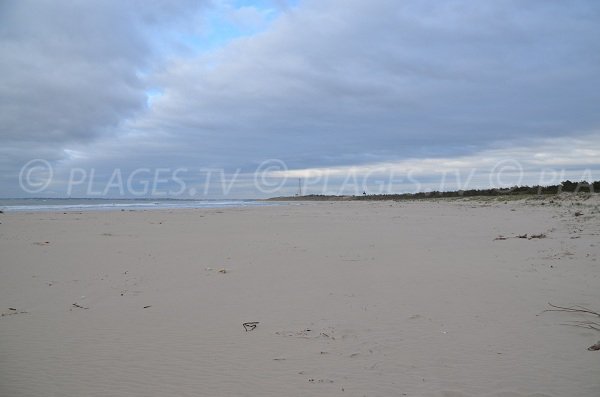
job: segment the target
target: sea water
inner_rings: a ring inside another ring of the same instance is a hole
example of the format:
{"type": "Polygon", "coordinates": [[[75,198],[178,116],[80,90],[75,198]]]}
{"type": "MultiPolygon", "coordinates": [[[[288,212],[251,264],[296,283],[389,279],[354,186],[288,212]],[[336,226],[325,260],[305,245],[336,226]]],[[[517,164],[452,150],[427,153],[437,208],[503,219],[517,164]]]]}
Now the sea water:
{"type": "Polygon", "coordinates": [[[48,198],[27,198],[25,199],[0,199],[0,210],[8,212],[51,211],[88,211],[111,210],[137,210],[170,209],[217,208],[261,206],[281,205],[279,203],[252,200],[193,200],[171,199],[122,199],[48,198]]]}

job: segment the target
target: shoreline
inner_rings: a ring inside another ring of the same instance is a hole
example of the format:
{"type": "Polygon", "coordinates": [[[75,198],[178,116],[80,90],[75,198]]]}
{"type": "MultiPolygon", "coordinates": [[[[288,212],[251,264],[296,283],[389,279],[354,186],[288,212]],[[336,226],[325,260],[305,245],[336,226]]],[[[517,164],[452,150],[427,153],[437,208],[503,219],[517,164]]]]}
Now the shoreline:
{"type": "MultiPolygon", "coordinates": [[[[0,205],[0,210],[7,213],[38,212],[91,212],[118,211],[122,212],[139,211],[172,210],[223,208],[234,208],[257,207],[281,205],[282,204],[272,203],[256,200],[166,200],[158,201],[147,200],[136,202],[136,199],[126,200],[121,199],[117,200],[106,199],[100,200],[95,200],[91,199],[88,201],[99,201],[98,203],[88,204],[86,200],[78,199],[62,199],[53,201],[62,203],[47,204],[44,199],[30,199],[39,203],[34,204],[29,203],[20,205],[0,205]]],[[[4,202],[9,201],[5,198],[4,202]]]]}

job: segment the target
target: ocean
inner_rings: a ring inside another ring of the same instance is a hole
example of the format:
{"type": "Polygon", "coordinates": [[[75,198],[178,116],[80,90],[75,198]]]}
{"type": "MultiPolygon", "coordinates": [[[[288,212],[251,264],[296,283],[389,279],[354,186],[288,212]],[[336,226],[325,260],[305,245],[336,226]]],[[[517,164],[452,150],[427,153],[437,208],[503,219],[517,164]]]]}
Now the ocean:
{"type": "Polygon", "coordinates": [[[0,199],[0,210],[7,212],[55,211],[95,211],[118,210],[140,210],[173,209],[216,208],[244,207],[255,206],[266,206],[281,205],[281,203],[277,203],[253,200],[192,200],[170,199],[102,199],[92,198],[88,199],[82,198],[27,198],[25,199],[0,199]]]}

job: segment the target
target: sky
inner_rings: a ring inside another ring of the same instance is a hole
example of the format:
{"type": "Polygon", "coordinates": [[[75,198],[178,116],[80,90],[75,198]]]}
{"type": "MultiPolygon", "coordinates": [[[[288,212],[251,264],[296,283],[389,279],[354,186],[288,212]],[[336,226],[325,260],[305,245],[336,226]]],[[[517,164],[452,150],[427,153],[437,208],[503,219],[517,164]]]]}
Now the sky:
{"type": "Polygon", "coordinates": [[[600,2],[593,0],[468,1],[464,0],[180,0],[83,1],[77,0],[0,0],[0,197],[104,197],[249,198],[298,193],[299,177],[303,194],[334,194],[389,193],[481,187],[504,187],[519,184],[552,184],[564,180],[600,179],[600,2]]]}

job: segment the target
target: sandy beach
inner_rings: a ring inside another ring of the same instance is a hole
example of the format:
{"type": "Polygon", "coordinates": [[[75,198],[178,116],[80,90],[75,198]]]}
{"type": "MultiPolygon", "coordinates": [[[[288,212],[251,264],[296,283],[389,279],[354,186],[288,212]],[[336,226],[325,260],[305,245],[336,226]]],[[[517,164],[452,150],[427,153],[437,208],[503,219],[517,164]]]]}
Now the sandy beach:
{"type": "Polygon", "coordinates": [[[451,397],[600,396],[600,352],[586,349],[600,340],[600,331],[575,325],[588,321],[600,322],[598,316],[560,311],[544,312],[552,304],[562,306],[578,305],[600,312],[600,199],[580,199],[570,197],[559,199],[501,201],[471,200],[403,202],[328,202],[292,203],[270,207],[160,211],[4,213],[0,217],[0,396],[430,396],[451,397]]]}

